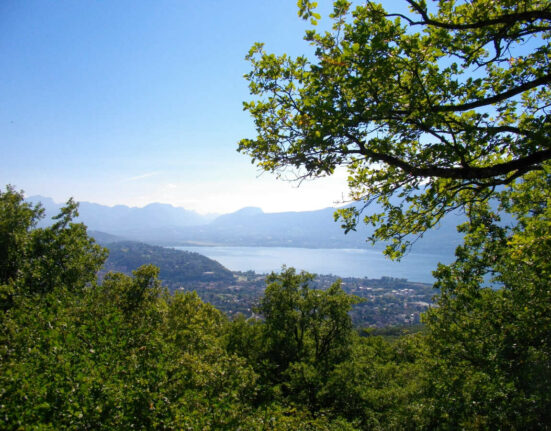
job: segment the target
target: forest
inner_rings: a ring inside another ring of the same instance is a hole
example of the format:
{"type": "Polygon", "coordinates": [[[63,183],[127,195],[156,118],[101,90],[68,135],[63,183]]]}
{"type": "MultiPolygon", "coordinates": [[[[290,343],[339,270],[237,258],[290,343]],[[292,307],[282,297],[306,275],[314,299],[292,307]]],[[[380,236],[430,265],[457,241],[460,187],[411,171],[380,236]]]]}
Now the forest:
{"type": "Polygon", "coordinates": [[[282,176],[291,171],[301,180],[332,175],[337,168],[347,168],[351,199],[362,204],[338,211],[336,218],[348,232],[364,222],[374,228],[371,241],[384,241],[388,258],[400,259],[424,233],[434,228],[452,211],[462,211],[466,221],[458,226],[464,242],[455,249],[455,262],[435,268],[435,305],[421,315],[422,330],[396,334],[391,331],[360,332],[352,323],[350,311],[361,299],[344,291],[339,280],[324,289],[314,289],[313,276],[287,267],[266,277],[266,287],[252,318],[240,314],[230,319],[193,292],[169,293],[159,280],[159,269],[147,263],[129,275],[113,272],[97,278],[108,253],[89,236],[85,225],[75,222],[79,207],[71,198],[49,226],[37,226],[45,211],[39,206],[24,201],[23,193],[8,185],[0,194],[0,428],[8,430],[121,429],[262,430],[551,430],[551,171],[550,72],[551,2],[544,0],[405,1],[410,13],[388,11],[371,0],[356,6],[345,0],[334,0],[330,29],[316,30],[320,16],[313,1],[298,0],[299,16],[312,24],[305,37],[314,50],[311,56],[275,55],[257,42],[246,56],[252,70],[246,75],[252,99],[243,105],[254,121],[256,137],[241,139],[237,148],[262,170],[282,176]],[[366,215],[361,210],[375,202],[382,211],[366,215]]]}
{"type": "MultiPolygon", "coordinates": [[[[111,272],[97,279],[108,252],[88,236],[85,225],[71,221],[77,216],[77,204],[70,200],[48,227],[35,227],[44,213],[40,206],[26,203],[22,193],[9,186],[0,193],[0,303],[2,324],[0,331],[0,428],[5,429],[310,429],[314,430],[391,429],[549,429],[550,418],[549,318],[548,260],[544,241],[533,241],[530,246],[511,249],[502,237],[490,238],[495,265],[505,285],[502,289],[474,286],[471,276],[485,264],[471,254],[479,248],[480,232],[470,233],[455,265],[439,268],[442,293],[437,299],[438,306],[425,313],[423,331],[385,337],[361,333],[353,326],[349,311],[361,298],[345,293],[338,281],[325,290],[312,288],[313,276],[288,268],[266,277],[266,289],[256,309],[260,319],[237,315],[232,320],[192,292],[169,293],[159,282],[157,267],[143,264],[132,276],[111,272]]],[[[544,221],[527,225],[543,235],[550,224],[544,221]]],[[[539,194],[544,188],[529,188],[539,194]]]]}

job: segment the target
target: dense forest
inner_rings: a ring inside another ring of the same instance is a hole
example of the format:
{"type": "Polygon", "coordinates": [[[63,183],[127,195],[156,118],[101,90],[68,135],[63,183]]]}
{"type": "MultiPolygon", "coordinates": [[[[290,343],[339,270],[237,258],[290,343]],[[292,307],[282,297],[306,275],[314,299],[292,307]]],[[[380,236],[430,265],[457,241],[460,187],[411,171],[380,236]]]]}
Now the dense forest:
{"type": "MultiPolygon", "coordinates": [[[[280,174],[294,169],[299,179],[329,176],[339,167],[347,167],[351,198],[363,205],[343,209],[336,217],[349,232],[363,221],[374,228],[371,240],[385,242],[387,256],[398,260],[426,232],[437,226],[445,215],[458,210],[466,215],[458,229],[464,236],[453,263],[435,268],[435,305],[422,314],[423,330],[398,333],[391,331],[358,332],[349,313],[361,299],[344,291],[340,281],[316,290],[314,276],[287,268],[268,276],[253,317],[238,314],[231,319],[192,292],[169,293],[159,280],[159,268],[146,263],[128,275],[114,271],[97,278],[108,253],[90,237],[84,224],[74,222],[78,206],[70,199],[50,225],[38,225],[44,212],[11,186],[0,192],[0,428],[8,430],[118,429],[263,430],[551,430],[551,116],[550,70],[551,4],[546,0],[474,0],[469,2],[406,0],[409,13],[392,13],[370,0],[354,8],[347,0],[334,0],[330,31],[307,30],[306,39],[315,49],[310,57],[269,54],[262,44],[255,44],[248,55],[252,70],[246,76],[253,99],[243,106],[255,119],[256,137],[241,140],[238,148],[263,170],[280,174]],[[362,209],[375,201],[381,212],[362,214],[362,209]]],[[[299,0],[299,15],[315,26],[320,18],[314,1],[299,0]]]]}
{"type": "MultiPolygon", "coordinates": [[[[5,429],[335,429],[484,429],[496,426],[505,429],[546,429],[551,422],[549,384],[549,293],[546,279],[540,276],[549,266],[550,259],[533,259],[533,273],[525,270],[520,280],[516,272],[517,258],[526,258],[524,249],[515,250],[512,257],[506,243],[502,243],[500,266],[507,289],[467,288],[458,295],[451,295],[444,281],[439,306],[425,313],[425,329],[417,333],[387,337],[361,334],[353,327],[349,311],[361,298],[345,293],[338,281],[325,290],[312,288],[313,276],[289,268],[267,277],[265,293],[257,305],[258,320],[239,315],[232,320],[191,292],[169,294],[158,280],[158,268],[145,264],[130,275],[110,272],[99,283],[97,275],[108,253],[88,236],[85,225],[73,222],[78,206],[70,200],[49,227],[36,228],[43,209],[25,202],[22,194],[9,187],[0,194],[0,301],[2,325],[0,331],[0,428],[5,429]]],[[[440,268],[441,273],[452,272],[457,268],[440,268]]]]}

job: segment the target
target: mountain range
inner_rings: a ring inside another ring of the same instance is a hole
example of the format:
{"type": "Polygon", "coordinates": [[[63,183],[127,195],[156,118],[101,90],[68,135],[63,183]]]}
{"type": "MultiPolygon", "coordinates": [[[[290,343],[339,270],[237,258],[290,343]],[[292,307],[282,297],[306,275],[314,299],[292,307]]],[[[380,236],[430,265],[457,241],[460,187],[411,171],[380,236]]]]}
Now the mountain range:
{"type": "MultiPolygon", "coordinates": [[[[230,214],[216,215],[202,215],[192,211],[166,204],[154,203],[141,208],[119,205],[111,207],[87,202],[79,202],[79,220],[86,224],[98,242],[107,243],[123,240],[131,240],[166,246],[202,245],[221,246],[279,246],[317,248],[374,248],[365,240],[373,230],[362,224],[356,230],[345,235],[339,223],[334,221],[333,214],[336,208],[327,208],[313,211],[266,213],[255,207],[246,207],[230,214]]],[[[461,215],[451,214],[444,219],[439,228],[429,231],[415,245],[416,251],[451,254],[462,239],[454,227],[464,219],[461,215]]],[[[49,198],[41,196],[32,196],[26,200],[34,203],[41,202],[48,218],[56,214],[62,205],[49,198]]],[[[385,244],[376,244],[375,249],[382,249],[385,244]]],[[[46,218],[42,223],[49,223],[46,218]]],[[[371,212],[377,209],[370,207],[371,212]]]]}

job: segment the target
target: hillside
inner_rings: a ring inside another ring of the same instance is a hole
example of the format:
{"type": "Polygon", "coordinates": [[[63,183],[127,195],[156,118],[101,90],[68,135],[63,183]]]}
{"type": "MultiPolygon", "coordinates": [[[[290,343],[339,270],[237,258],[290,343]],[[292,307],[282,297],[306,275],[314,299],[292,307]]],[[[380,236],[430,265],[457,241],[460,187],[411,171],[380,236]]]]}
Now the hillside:
{"type": "Polygon", "coordinates": [[[126,241],[107,244],[109,251],[109,256],[103,267],[103,272],[112,271],[121,272],[128,274],[145,264],[152,264],[160,268],[160,279],[169,283],[210,282],[228,282],[234,279],[233,273],[224,267],[218,262],[196,253],[165,248],[132,241],[126,241]]]}
{"type": "Polygon", "coordinates": [[[93,230],[88,230],[88,235],[93,238],[98,244],[106,246],[113,243],[118,242],[127,241],[127,239],[119,236],[99,231],[93,230]]]}

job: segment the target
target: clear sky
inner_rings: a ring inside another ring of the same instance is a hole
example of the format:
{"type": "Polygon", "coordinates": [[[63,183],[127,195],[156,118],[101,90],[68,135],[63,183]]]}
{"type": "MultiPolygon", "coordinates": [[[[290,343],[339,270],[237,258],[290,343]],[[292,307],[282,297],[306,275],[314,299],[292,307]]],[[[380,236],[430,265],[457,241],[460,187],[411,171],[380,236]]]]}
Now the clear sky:
{"type": "Polygon", "coordinates": [[[226,213],[247,206],[258,206],[269,212],[314,209],[330,206],[346,197],[345,172],[330,178],[297,185],[279,181],[269,174],[260,175],[247,156],[236,152],[237,142],[244,137],[255,137],[252,119],[242,109],[242,101],[250,99],[244,75],[250,69],[244,57],[253,42],[262,41],[271,52],[295,55],[311,52],[302,37],[307,24],[296,16],[296,0],[71,0],[1,0],[0,5],[0,188],[11,183],[29,195],[42,194],[60,202],[71,196],[78,200],[110,205],[119,204],[142,206],[152,202],[164,202],[202,212],[226,213]]]}

